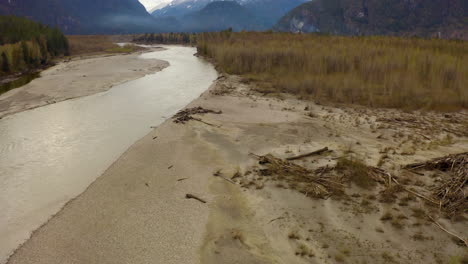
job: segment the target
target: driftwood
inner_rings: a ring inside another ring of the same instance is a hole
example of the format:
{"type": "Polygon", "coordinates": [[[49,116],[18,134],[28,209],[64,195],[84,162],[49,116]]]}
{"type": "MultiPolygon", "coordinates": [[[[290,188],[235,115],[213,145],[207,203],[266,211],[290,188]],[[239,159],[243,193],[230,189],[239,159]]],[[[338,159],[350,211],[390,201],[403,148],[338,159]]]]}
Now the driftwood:
{"type": "Polygon", "coordinates": [[[231,183],[236,185],[237,184],[233,181],[227,178],[226,178],[223,176],[222,175],[220,170],[216,171],[213,175],[213,176],[222,178],[223,179],[230,183],[231,183]]]}
{"type": "Polygon", "coordinates": [[[284,216],[280,216],[280,217],[275,218],[269,221],[268,223],[271,223],[277,220],[280,220],[286,218],[284,216]]]}
{"type": "Polygon", "coordinates": [[[223,112],[221,111],[216,111],[199,107],[193,107],[195,108],[190,108],[179,111],[176,115],[173,116],[174,122],[173,120],[174,123],[183,124],[191,120],[195,120],[204,123],[208,125],[214,126],[215,125],[205,122],[198,118],[195,118],[191,115],[201,114],[205,114],[209,113],[216,114],[220,114],[223,112]]]}
{"type": "Polygon", "coordinates": [[[212,124],[202,120],[202,119],[192,117],[192,120],[200,122],[210,126],[218,127],[219,128],[220,126],[212,124]]]}
{"type": "Polygon", "coordinates": [[[313,171],[289,161],[278,158],[270,154],[264,156],[260,156],[250,153],[259,159],[259,164],[265,166],[266,169],[259,171],[265,176],[272,176],[278,179],[282,179],[288,182],[302,186],[300,191],[308,196],[325,199],[329,197],[336,192],[341,192],[344,187],[344,185],[339,182],[333,180],[329,177],[322,174],[330,169],[324,167],[320,168],[316,171],[313,171]]]}
{"type": "Polygon", "coordinates": [[[315,151],[300,155],[292,157],[286,158],[286,160],[295,160],[311,156],[315,155],[319,155],[325,152],[329,151],[328,147],[326,147],[315,151]]]}
{"type": "Polygon", "coordinates": [[[206,201],[192,194],[186,194],[186,199],[194,199],[199,201],[203,203],[206,203],[206,201]]]}
{"type": "Polygon", "coordinates": [[[403,167],[411,171],[424,169],[429,170],[439,170],[451,173],[451,177],[445,180],[438,186],[432,189],[432,196],[439,201],[437,204],[440,210],[445,211],[448,215],[453,216],[460,213],[464,213],[468,212],[468,196],[466,192],[468,185],[468,152],[456,154],[430,160],[426,162],[420,162],[407,165],[403,167]]]}
{"type": "Polygon", "coordinates": [[[429,215],[427,215],[433,222],[438,227],[445,232],[458,239],[464,243],[467,248],[468,246],[468,240],[467,238],[463,238],[456,234],[450,231],[445,228],[439,223],[429,215]]]}

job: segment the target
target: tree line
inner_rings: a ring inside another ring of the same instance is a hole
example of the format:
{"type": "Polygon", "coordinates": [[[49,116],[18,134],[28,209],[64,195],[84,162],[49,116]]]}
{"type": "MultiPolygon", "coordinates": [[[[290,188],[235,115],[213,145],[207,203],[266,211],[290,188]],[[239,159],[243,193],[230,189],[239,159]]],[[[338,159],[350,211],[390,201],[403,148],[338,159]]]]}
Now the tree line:
{"type": "Polygon", "coordinates": [[[197,34],[191,33],[145,33],[147,34],[137,35],[133,37],[133,42],[139,43],[156,44],[175,44],[192,45],[196,45],[197,34]]]}
{"type": "Polygon", "coordinates": [[[68,40],[60,30],[56,28],[52,28],[35,22],[28,19],[12,16],[0,16],[0,76],[23,71],[41,66],[50,63],[51,59],[57,56],[65,55],[69,55],[69,49],[68,40]]]}

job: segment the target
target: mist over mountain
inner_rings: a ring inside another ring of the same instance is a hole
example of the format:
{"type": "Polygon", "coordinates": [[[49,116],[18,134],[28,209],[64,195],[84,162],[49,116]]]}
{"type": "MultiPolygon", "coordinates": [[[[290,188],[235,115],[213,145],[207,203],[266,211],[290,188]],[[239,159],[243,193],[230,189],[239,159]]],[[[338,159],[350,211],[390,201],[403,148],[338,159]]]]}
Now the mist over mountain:
{"type": "Polygon", "coordinates": [[[199,11],[188,14],[181,19],[184,30],[192,32],[213,31],[218,31],[230,28],[236,31],[247,30],[262,29],[265,27],[255,17],[250,11],[236,2],[232,1],[219,1],[210,3],[205,7],[199,11]]]}
{"type": "Polygon", "coordinates": [[[276,30],[294,32],[317,32],[347,35],[387,35],[426,36],[438,36],[448,38],[468,38],[467,11],[468,1],[460,0],[316,0],[299,6],[291,11],[281,19],[275,27],[276,30]]]}
{"type": "Polygon", "coordinates": [[[72,0],[10,0],[0,2],[0,15],[12,15],[23,16],[48,25],[57,26],[63,30],[66,34],[96,34],[131,33],[151,31],[157,31],[159,22],[163,25],[165,20],[157,20],[152,17],[138,0],[82,0],[78,1],[72,0]]]}
{"type": "MultiPolygon", "coordinates": [[[[295,7],[309,0],[237,0],[236,2],[255,17],[256,23],[252,27],[246,28],[246,30],[267,29],[271,28],[282,16],[295,7]]],[[[194,16],[194,15],[203,20],[206,21],[212,20],[214,24],[210,25],[204,23],[207,29],[212,28],[217,26],[215,21],[209,18],[202,19],[201,16],[210,14],[211,15],[222,10],[198,13],[197,16],[195,13],[205,8],[209,4],[215,2],[231,2],[233,1],[213,0],[175,0],[168,5],[161,9],[155,10],[152,14],[155,18],[173,17],[179,20],[187,26],[188,22],[183,21],[187,15],[194,16]]],[[[233,14],[231,17],[242,16],[233,14]]],[[[191,28],[197,27],[197,25],[193,25],[191,28]]],[[[234,12],[240,11],[237,8],[234,12]]],[[[238,23],[242,23],[242,21],[238,21],[238,23]]],[[[226,4],[227,7],[230,4],[226,4]]]]}

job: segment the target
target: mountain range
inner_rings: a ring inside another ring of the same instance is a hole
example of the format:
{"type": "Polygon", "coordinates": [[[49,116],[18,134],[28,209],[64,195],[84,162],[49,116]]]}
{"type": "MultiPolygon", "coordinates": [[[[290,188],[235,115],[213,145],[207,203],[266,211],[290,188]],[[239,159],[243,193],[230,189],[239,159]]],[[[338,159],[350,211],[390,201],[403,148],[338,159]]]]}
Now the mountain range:
{"type": "Polygon", "coordinates": [[[78,1],[74,0],[2,0],[0,3],[0,15],[14,15],[26,17],[52,26],[57,26],[63,30],[66,34],[103,34],[143,32],[148,31],[154,31],[157,27],[155,20],[146,10],[138,0],[82,0],[78,1]]]}
{"type": "Polygon", "coordinates": [[[242,6],[238,3],[233,1],[218,1],[209,3],[202,9],[188,14],[183,17],[181,25],[184,31],[194,32],[213,31],[218,31],[230,28],[235,31],[248,30],[259,30],[264,29],[264,25],[246,8],[242,6]]]}
{"type": "Polygon", "coordinates": [[[270,30],[293,32],[315,32],[346,35],[382,35],[427,36],[468,39],[468,0],[295,0],[238,0],[234,1],[212,0],[174,0],[168,5],[149,14],[141,3],[136,0],[0,0],[0,15],[12,15],[23,16],[53,26],[57,26],[67,34],[119,34],[157,32],[191,32],[216,31],[231,28],[236,31],[245,30],[270,30]]]}
{"type": "MultiPolygon", "coordinates": [[[[198,12],[207,7],[211,8],[211,12],[201,12],[206,14],[215,15],[219,17],[224,15],[236,17],[242,17],[246,9],[256,21],[256,26],[247,28],[248,29],[269,29],[285,14],[292,9],[310,0],[235,0],[237,1],[229,0],[224,1],[222,0],[175,0],[163,8],[154,11],[152,15],[157,18],[173,17],[183,22],[186,18],[186,16],[198,12]],[[216,11],[207,5],[214,2],[226,2],[224,3],[219,3],[218,6],[225,6],[225,8],[218,8],[216,11]],[[245,9],[235,8],[237,9],[232,9],[233,5],[232,2],[235,2],[245,9]],[[230,14],[226,13],[227,9],[234,13],[230,14]]],[[[183,24],[189,24],[187,22],[183,24]]]]}
{"type": "Polygon", "coordinates": [[[263,30],[271,28],[279,18],[295,7],[308,0],[245,0],[231,1],[197,0],[175,0],[163,8],[156,10],[151,16],[138,0],[79,0],[1,0],[0,5],[0,15],[14,15],[26,17],[51,26],[57,26],[67,34],[118,34],[152,32],[210,31],[231,28],[235,30],[263,30]]]}
{"type": "Polygon", "coordinates": [[[279,31],[298,32],[315,32],[346,35],[395,35],[428,37],[435,36],[446,38],[453,38],[468,39],[468,20],[467,13],[468,1],[464,0],[314,0],[296,7],[281,19],[274,28],[279,31]]]}

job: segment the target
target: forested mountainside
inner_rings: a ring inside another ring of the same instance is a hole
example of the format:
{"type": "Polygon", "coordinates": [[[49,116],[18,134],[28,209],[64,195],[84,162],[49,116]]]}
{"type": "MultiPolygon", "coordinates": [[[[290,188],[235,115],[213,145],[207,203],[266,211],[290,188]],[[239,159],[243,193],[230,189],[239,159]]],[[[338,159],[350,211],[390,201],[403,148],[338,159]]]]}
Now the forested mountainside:
{"type": "Polygon", "coordinates": [[[255,15],[251,13],[247,9],[236,2],[232,1],[219,1],[210,3],[203,9],[187,15],[183,18],[182,23],[184,30],[190,32],[217,31],[223,30],[229,28],[231,28],[236,31],[247,30],[256,30],[266,28],[259,20],[255,18],[255,15]]]}
{"type": "MultiPolygon", "coordinates": [[[[234,2],[240,5],[245,9],[243,12],[244,14],[246,9],[251,15],[251,17],[247,22],[251,23],[251,26],[245,29],[253,30],[262,29],[270,29],[286,12],[309,0],[243,0],[231,1],[209,0],[176,0],[162,9],[155,10],[152,15],[157,18],[166,18],[170,17],[177,20],[183,25],[187,25],[194,22],[188,20],[194,16],[198,17],[198,21],[203,21],[204,28],[208,30],[211,28],[219,28],[218,22],[214,19],[207,16],[211,15],[215,15],[224,23],[223,19],[216,13],[219,12],[224,13],[224,10],[214,11],[211,5],[209,12],[199,12],[211,3],[218,2],[226,2],[223,4],[217,4],[220,6],[233,6],[233,3],[228,2],[234,2]],[[253,24],[251,22],[255,20],[253,24]]],[[[184,27],[179,31],[187,31],[194,27],[201,28],[197,25],[184,27]]],[[[225,21],[238,17],[242,17],[237,14],[233,14],[225,21]]],[[[237,20],[233,23],[238,25],[242,24],[245,25],[244,21],[237,20]]],[[[240,11],[238,7],[235,12],[240,11]]],[[[232,28],[236,28],[235,24],[232,28]]]]}
{"type": "Polygon", "coordinates": [[[347,35],[390,35],[421,36],[425,37],[436,36],[447,38],[458,38],[467,39],[468,35],[467,16],[468,1],[460,0],[315,0],[299,6],[291,11],[281,19],[275,27],[279,31],[302,32],[317,32],[347,35]]]}
{"type": "Polygon", "coordinates": [[[0,76],[16,72],[22,71],[48,63],[53,57],[68,54],[68,42],[65,36],[57,29],[48,27],[24,18],[20,18],[13,16],[0,16],[0,76]]]}
{"type": "Polygon", "coordinates": [[[57,26],[67,34],[95,34],[130,33],[150,31],[155,31],[158,26],[157,21],[148,13],[138,0],[82,0],[78,1],[72,0],[11,0],[0,2],[0,15],[12,15],[23,16],[50,26],[57,26]]]}

